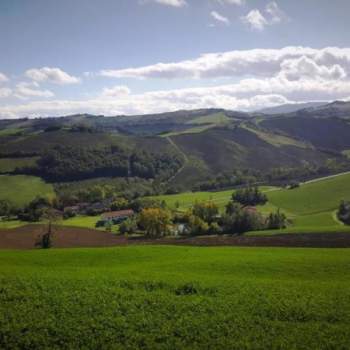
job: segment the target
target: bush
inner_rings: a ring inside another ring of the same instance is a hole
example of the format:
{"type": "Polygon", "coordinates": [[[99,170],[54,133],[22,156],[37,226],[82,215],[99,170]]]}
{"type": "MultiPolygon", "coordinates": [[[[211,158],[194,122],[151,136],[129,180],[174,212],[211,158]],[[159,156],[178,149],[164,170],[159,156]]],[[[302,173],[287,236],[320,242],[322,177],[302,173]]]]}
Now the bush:
{"type": "Polygon", "coordinates": [[[339,206],[339,208],[337,214],[339,220],[348,225],[350,225],[350,202],[342,200],[339,206]]]}
{"type": "Polygon", "coordinates": [[[185,227],[185,232],[190,235],[203,235],[208,233],[209,227],[208,223],[203,220],[199,217],[192,214],[190,214],[187,219],[187,223],[185,227]]]}
{"type": "Polygon", "coordinates": [[[290,183],[289,188],[289,189],[293,189],[298,188],[300,187],[300,183],[296,181],[294,181],[290,183]]]}

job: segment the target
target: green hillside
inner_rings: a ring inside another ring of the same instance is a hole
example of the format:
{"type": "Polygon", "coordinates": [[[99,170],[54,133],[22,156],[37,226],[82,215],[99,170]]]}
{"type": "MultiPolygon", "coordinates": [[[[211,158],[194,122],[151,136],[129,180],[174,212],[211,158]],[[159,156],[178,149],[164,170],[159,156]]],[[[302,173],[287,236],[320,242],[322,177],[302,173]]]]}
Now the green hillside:
{"type": "Polygon", "coordinates": [[[122,248],[25,251],[18,252],[0,251],[0,348],[52,348],[181,349],[327,349],[346,349],[350,341],[349,327],[350,323],[350,256],[346,249],[213,248],[135,246],[122,248]]]}
{"type": "Polygon", "coordinates": [[[286,189],[274,192],[269,194],[270,201],[275,205],[299,215],[314,214],[322,212],[335,210],[338,207],[340,200],[350,198],[350,174],[345,174],[339,176],[328,178],[318,181],[304,184],[298,188],[291,190],[286,189]]]}
{"type": "Polygon", "coordinates": [[[38,177],[19,175],[14,176],[0,175],[0,199],[5,199],[10,201],[14,204],[18,206],[22,206],[27,204],[37,196],[43,196],[51,198],[55,196],[54,191],[52,185],[46,183],[38,177]]]}

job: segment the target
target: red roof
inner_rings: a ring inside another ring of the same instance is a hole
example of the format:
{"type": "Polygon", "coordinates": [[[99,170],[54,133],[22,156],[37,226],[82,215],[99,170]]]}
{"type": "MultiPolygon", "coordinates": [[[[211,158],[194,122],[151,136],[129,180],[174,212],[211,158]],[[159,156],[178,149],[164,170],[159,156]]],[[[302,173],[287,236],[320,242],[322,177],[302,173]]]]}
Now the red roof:
{"type": "Polygon", "coordinates": [[[134,211],[130,209],[126,210],[124,210],[109,212],[104,213],[100,216],[104,219],[116,218],[120,217],[131,216],[134,214],[134,211]]]}

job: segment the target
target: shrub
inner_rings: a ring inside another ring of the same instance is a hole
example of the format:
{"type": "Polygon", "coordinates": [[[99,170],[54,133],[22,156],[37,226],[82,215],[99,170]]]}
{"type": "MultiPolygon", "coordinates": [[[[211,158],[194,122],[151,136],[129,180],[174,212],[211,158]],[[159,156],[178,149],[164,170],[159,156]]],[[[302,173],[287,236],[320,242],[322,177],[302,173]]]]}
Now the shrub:
{"type": "Polygon", "coordinates": [[[339,208],[337,214],[339,220],[348,225],[350,225],[350,202],[342,200],[340,203],[339,208]]]}

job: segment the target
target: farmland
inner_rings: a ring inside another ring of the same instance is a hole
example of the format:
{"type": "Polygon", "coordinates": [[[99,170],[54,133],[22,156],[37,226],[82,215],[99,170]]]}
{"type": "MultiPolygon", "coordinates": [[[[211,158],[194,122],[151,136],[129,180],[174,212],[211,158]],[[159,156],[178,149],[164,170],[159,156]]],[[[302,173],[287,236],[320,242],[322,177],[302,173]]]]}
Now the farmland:
{"type": "MultiPolygon", "coordinates": [[[[267,194],[269,202],[263,206],[258,207],[259,211],[265,215],[280,208],[288,217],[291,223],[287,229],[270,231],[254,232],[252,234],[274,234],[282,232],[291,233],[322,232],[350,232],[350,228],[341,224],[335,217],[336,210],[341,200],[350,198],[350,174],[346,173],[341,175],[327,178],[322,178],[318,180],[303,184],[298,188],[292,190],[273,187],[261,187],[261,190],[267,194]]],[[[226,190],[228,191],[186,193],[174,195],[162,196],[156,198],[163,200],[172,208],[178,206],[179,210],[186,210],[196,201],[211,200],[217,204],[223,211],[226,204],[230,199],[234,190],[226,190]]]]}
{"type": "Polygon", "coordinates": [[[218,248],[170,247],[135,246],[124,248],[116,248],[34,251],[0,251],[0,348],[158,348],[212,348],[249,349],[257,348],[312,349],[346,348],[350,341],[349,329],[350,317],[350,256],[346,250],[342,249],[218,248]]]}

